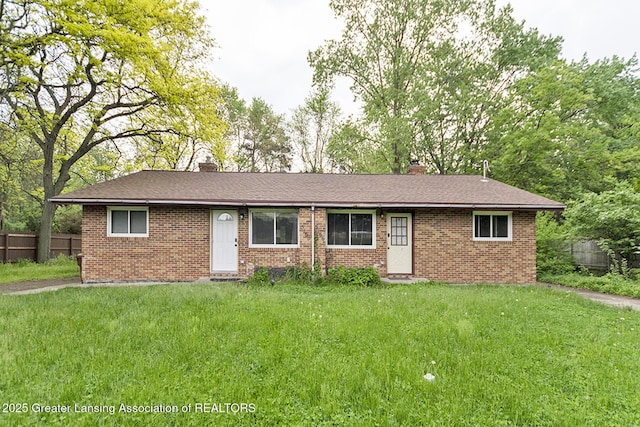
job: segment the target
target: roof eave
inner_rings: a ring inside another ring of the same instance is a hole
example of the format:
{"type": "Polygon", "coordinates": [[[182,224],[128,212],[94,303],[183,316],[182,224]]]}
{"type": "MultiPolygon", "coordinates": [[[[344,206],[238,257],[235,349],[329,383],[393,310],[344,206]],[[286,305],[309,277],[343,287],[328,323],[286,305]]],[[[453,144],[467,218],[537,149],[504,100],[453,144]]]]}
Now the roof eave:
{"type": "Polygon", "coordinates": [[[378,209],[383,208],[394,209],[401,208],[405,209],[426,208],[436,209],[441,208],[477,209],[482,210],[499,210],[560,211],[565,209],[565,205],[525,204],[495,204],[473,203],[416,203],[386,202],[369,202],[355,203],[351,202],[303,201],[253,201],[249,202],[234,200],[168,200],[146,199],[90,199],[57,197],[49,200],[55,204],[68,205],[74,204],[85,205],[130,205],[134,206],[141,205],[181,205],[214,206],[261,207],[271,207],[312,206],[322,208],[345,208],[378,209]]]}

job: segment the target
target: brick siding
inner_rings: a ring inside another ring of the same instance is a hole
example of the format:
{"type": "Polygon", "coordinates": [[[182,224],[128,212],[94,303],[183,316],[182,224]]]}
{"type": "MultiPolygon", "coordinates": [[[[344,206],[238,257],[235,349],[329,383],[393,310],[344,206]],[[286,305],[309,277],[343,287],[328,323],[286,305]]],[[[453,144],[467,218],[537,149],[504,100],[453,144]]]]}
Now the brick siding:
{"type": "Polygon", "coordinates": [[[376,230],[375,234],[376,244],[374,248],[356,248],[352,249],[348,248],[336,248],[326,247],[326,269],[333,268],[342,265],[348,267],[363,267],[372,266],[377,269],[380,276],[385,277],[386,273],[386,220],[380,218],[380,210],[375,212],[375,220],[376,230]]]}
{"type": "MultiPolygon", "coordinates": [[[[210,209],[206,207],[149,207],[149,238],[107,237],[107,207],[83,206],[83,280],[96,282],[105,281],[191,281],[210,276],[210,209]]],[[[413,213],[414,277],[447,282],[466,283],[478,282],[497,283],[535,283],[535,212],[513,212],[512,221],[513,240],[509,242],[473,241],[473,214],[471,210],[455,210],[451,209],[425,210],[408,211],[413,213]]],[[[382,277],[386,275],[386,219],[380,217],[380,210],[376,211],[376,247],[371,249],[348,249],[326,247],[326,209],[299,209],[299,248],[249,248],[249,211],[244,207],[237,212],[245,217],[238,221],[238,277],[248,277],[260,266],[277,267],[311,266],[312,242],[316,241],[315,260],[323,270],[341,265],[352,267],[375,266],[382,277]],[[312,233],[312,216],[315,223],[315,239],[312,233]]]]}
{"type": "Polygon", "coordinates": [[[83,263],[82,274],[84,282],[135,281],[173,281],[192,280],[209,275],[209,259],[210,209],[202,207],[149,207],[149,237],[107,237],[107,208],[103,206],[83,206],[83,238],[82,245],[83,263]]]}
{"type": "Polygon", "coordinates": [[[473,241],[473,212],[469,210],[419,210],[414,215],[414,273],[416,277],[446,282],[467,283],[534,283],[536,278],[535,212],[512,212],[512,241],[473,241]]]}

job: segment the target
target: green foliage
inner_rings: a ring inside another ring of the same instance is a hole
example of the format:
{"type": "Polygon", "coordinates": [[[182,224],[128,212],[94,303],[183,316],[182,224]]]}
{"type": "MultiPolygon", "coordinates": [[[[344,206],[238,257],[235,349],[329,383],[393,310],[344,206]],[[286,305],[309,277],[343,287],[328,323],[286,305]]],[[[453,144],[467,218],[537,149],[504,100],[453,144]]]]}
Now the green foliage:
{"type": "Polygon", "coordinates": [[[81,234],[82,230],[82,207],[75,205],[73,206],[66,206],[57,210],[55,219],[54,220],[53,230],[57,233],[70,234],[81,234]]]}
{"type": "Polygon", "coordinates": [[[319,266],[316,264],[312,269],[305,264],[288,269],[287,269],[284,280],[291,283],[304,284],[317,284],[317,279],[320,275],[318,270],[319,266]]]}
{"type": "Polygon", "coordinates": [[[557,221],[555,214],[548,212],[539,212],[536,218],[536,264],[538,277],[547,274],[559,274],[568,273],[575,270],[575,265],[567,248],[570,243],[567,229],[557,221]]]}
{"type": "Polygon", "coordinates": [[[313,285],[336,286],[340,287],[345,286],[368,287],[381,285],[382,283],[376,269],[372,267],[356,268],[349,268],[342,266],[329,269],[326,276],[322,276],[319,264],[314,265],[312,269],[305,264],[291,268],[271,269],[265,267],[261,267],[251,276],[247,280],[247,284],[254,286],[262,286],[274,284],[284,284],[291,285],[295,284],[308,286],[313,285]]]}
{"type": "Polygon", "coordinates": [[[466,426],[522,425],[527,426],[639,425],[640,366],[639,313],[595,304],[571,293],[535,287],[455,286],[417,284],[361,289],[346,287],[254,287],[218,284],[174,285],[165,286],[75,289],[25,296],[0,296],[0,370],[2,402],[72,405],[116,405],[115,413],[2,413],[2,425],[48,426],[53,425],[312,426],[466,426]],[[116,410],[120,402],[129,405],[191,405],[191,411],[175,413],[123,413],[116,410]],[[196,412],[195,403],[227,403],[254,403],[255,412],[196,412]],[[423,378],[428,372],[436,378],[430,382],[423,378]]]}
{"type": "Polygon", "coordinates": [[[575,63],[558,60],[517,80],[510,87],[512,101],[494,116],[490,138],[482,156],[490,159],[493,176],[513,185],[560,200],[576,199],[585,191],[598,192],[611,189],[619,179],[637,182],[638,174],[635,160],[640,156],[637,121],[640,116],[640,79],[636,76],[637,60],[633,58],[627,61],[615,57],[610,60],[604,59],[591,64],[585,60],[575,63]]]}
{"type": "Polygon", "coordinates": [[[254,274],[247,279],[247,284],[255,286],[261,286],[270,284],[271,277],[270,276],[269,269],[266,267],[260,267],[254,274]]]}
{"type": "Polygon", "coordinates": [[[603,249],[612,251],[613,259],[620,263],[624,260],[628,261],[630,256],[640,251],[640,201],[640,195],[628,183],[620,183],[613,190],[605,191],[599,194],[593,193],[587,193],[580,200],[569,203],[565,213],[567,224],[575,237],[596,240],[603,249]]]}
{"type": "Polygon", "coordinates": [[[345,155],[367,152],[379,172],[403,173],[411,158],[421,157],[431,170],[442,174],[467,171],[479,160],[475,157],[487,139],[487,130],[493,116],[505,101],[506,89],[516,75],[525,74],[558,57],[560,40],[543,37],[534,30],[527,30],[513,19],[510,8],[497,9],[494,1],[460,1],[445,3],[435,0],[412,1],[398,0],[338,0],[330,3],[336,17],[344,21],[344,29],[340,39],[327,41],[323,46],[309,53],[309,61],[314,69],[314,82],[324,83],[340,76],[351,79],[353,95],[363,103],[363,116],[355,123],[350,123],[349,128],[359,135],[358,146],[343,150],[331,150],[341,155],[335,160],[346,170],[360,166],[360,162],[345,155]]]}
{"type": "Polygon", "coordinates": [[[244,139],[240,145],[239,160],[239,170],[254,172],[260,171],[271,172],[285,171],[291,168],[291,145],[284,128],[284,116],[275,113],[270,105],[261,98],[253,98],[247,109],[246,124],[244,139]]]}
{"type": "Polygon", "coordinates": [[[322,282],[319,265],[317,263],[312,269],[305,264],[288,268],[275,268],[261,267],[251,276],[246,280],[249,285],[259,286],[277,284],[299,284],[303,285],[318,284],[322,282]]]}
{"type": "Polygon", "coordinates": [[[325,284],[341,286],[347,286],[368,287],[381,285],[381,281],[378,273],[376,269],[372,267],[356,268],[347,268],[343,266],[340,266],[335,268],[330,268],[324,281],[325,284]]]}
{"type": "Polygon", "coordinates": [[[223,104],[220,109],[222,115],[229,125],[224,135],[227,142],[238,149],[236,155],[231,161],[229,166],[245,172],[278,172],[290,170],[292,161],[292,146],[285,129],[284,116],[274,112],[271,106],[264,100],[260,98],[253,98],[251,104],[247,105],[245,101],[239,97],[237,89],[225,85],[222,91],[223,104]]]}
{"type": "Polygon", "coordinates": [[[184,96],[188,96],[189,102],[178,105],[171,106],[168,112],[161,109],[150,109],[146,112],[144,120],[147,125],[156,128],[168,127],[174,131],[153,135],[146,135],[134,138],[133,143],[135,153],[126,168],[135,171],[143,169],[162,170],[193,170],[198,160],[211,155],[217,164],[222,165],[227,160],[228,142],[223,137],[228,125],[218,117],[218,112],[223,101],[219,88],[206,78],[197,78],[185,83],[184,96]]]}
{"type": "Polygon", "coordinates": [[[171,150],[159,150],[157,146],[178,141],[188,144],[221,134],[221,123],[213,114],[217,100],[217,85],[202,66],[213,43],[204,28],[204,18],[198,14],[198,4],[187,0],[133,0],[125,2],[107,0],[65,1],[29,0],[3,3],[0,30],[3,47],[0,53],[0,73],[3,79],[0,95],[2,131],[9,130],[14,136],[10,144],[18,148],[13,153],[28,153],[34,161],[22,164],[29,178],[21,189],[41,204],[41,218],[39,222],[39,260],[47,259],[49,252],[51,230],[56,207],[48,200],[66,189],[73,175],[92,175],[90,163],[83,161],[95,148],[116,145],[121,154],[131,152],[130,142],[143,138],[153,141],[153,149],[161,151],[158,155],[185,151],[184,147],[171,150]]]}
{"type": "Polygon", "coordinates": [[[327,148],[327,154],[330,159],[333,168],[342,173],[383,173],[388,171],[385,162],[371,140],[367,136],[365,130],[361,128],[361,124],[351,119],[349,119],[340,125],[332,136],[327,148]]]}
{"type": "Polygon", "coordinates": [[[592,290],[598,292],[640,298],[640,278],[636,271],[626,276],[615,273],[609,273],[602,276],[597,276],[590,274],[581,274],[577,273],[563,274],[549,274],[541,277],[542,281],[576,288],[592,290]]]}
{"type": "Polygon", "coordinates": [[[323,173],[333,170],[327,152],[331,137],[337,128],[340,115],[340,110],[338,105],[330,99],[330,87],[323,86],[313,91],[307,98],[302,105],[293,110],[292,116],[288,123],[288,131],[292,142],[302,162],[302,171],[312,173],[323,173]]]}

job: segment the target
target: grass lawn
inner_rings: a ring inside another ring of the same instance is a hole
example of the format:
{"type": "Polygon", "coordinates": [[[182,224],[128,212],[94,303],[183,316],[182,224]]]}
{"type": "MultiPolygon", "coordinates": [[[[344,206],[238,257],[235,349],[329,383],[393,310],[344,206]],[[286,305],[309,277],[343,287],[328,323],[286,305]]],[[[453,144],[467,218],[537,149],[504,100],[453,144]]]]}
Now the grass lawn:
{"type": "Polygon", "coordinates": [[[298,286],[255,287],[229,284],[145,286],[141,287],[73,289],[23,296],[0,296],[0,425],[211,425],[482,426],[509,425],[561,426],[640,425],[640,313],[599,305],[570,293],[534,287],[459,286],[424,284],[374,288],[325,288],[298,286]],[[423,378],[431,373],[433,382],[423,378]]]}
{"type": "Polygon", "coordinates": [[[576,288],[587,289],[603,293],[622,295],[636,298],[640,298],[640,277],[625,277],[621,275],[611,273],[600,276],[575,273],[568,273],[560,275],[544,275],[539,279],[544,282],[548,282],[576,288]]]}
{"type": "Polygon", "coordinates": [[[0,264],[0,284],[7,283],[21,282],[35,280],[54,279],[78,276],[81,274],[76,260],[71,257],[59,257],[49,261],[44,264],[40,264],[30,261],[22,260],[16,263],[0,264]]]}

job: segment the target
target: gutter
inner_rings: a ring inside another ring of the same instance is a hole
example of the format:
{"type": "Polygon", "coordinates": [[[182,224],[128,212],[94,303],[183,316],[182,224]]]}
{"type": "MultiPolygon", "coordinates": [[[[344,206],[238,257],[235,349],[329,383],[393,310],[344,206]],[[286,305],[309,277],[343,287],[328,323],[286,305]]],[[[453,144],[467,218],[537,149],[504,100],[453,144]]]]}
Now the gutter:
{"type": "Polygon", "coordinates": [[[432,203],[376,203],[366,202],[362,203],[300,202],[293,201],[287,202],[263,201],[246,202],[221,200],[217,201],[187,200],[160,200],[138,199],[82,199],[58,197],[49,199],[50,202],[58,204],[103,205],[128,205],[132,206],[143,205],[168,205],[213,206],[246,207],[290,207],[331,208],[369,209],[384,208],[410,209],[419,208],[453,208],[487,210],[529,210],[536,211],[543,210],[558,211],[566,209],[566,205],[550,205],[496,204],[478,204],[432,203]]]}

